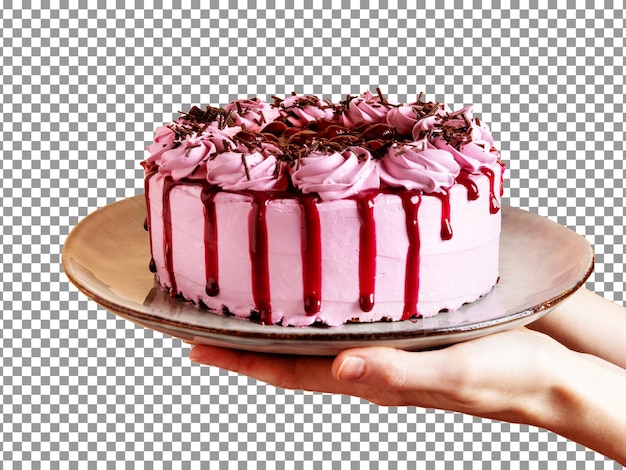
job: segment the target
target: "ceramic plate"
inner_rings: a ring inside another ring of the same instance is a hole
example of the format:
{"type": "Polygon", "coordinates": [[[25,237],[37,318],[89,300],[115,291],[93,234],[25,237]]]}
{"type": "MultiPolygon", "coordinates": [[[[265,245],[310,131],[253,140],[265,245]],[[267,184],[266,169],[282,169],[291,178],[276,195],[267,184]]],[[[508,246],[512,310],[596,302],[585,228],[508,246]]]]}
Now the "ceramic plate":
{"type": "Polygon", "coordinates": [[[191,342],[263,352],[316,355],[333,355],[346,348],[370,345],[389,346],[410,350],[438,347],[479,337],[494,332],[525,325],[541,317],[583,285],[593,269],[594,255],[588,242],[572,231],[549,220],[522,210],[504,206],[500,254],[500,281],[492,291],[478,301],[467,305],[454,312],[443,312],[432,318],[394,322],[350,324],[337,328],[313,327],[300,328],[258,324],[209,312],[169,296],[160,289],[148,267],[150,256],[148,235],[143,226],[146,214],[144,197],[140,195],[114,203],[94,212],[79,223],[68,236],[63,251],[63,266],[68,277],[82,292],[106,309],[139,325],[191,342]]]}

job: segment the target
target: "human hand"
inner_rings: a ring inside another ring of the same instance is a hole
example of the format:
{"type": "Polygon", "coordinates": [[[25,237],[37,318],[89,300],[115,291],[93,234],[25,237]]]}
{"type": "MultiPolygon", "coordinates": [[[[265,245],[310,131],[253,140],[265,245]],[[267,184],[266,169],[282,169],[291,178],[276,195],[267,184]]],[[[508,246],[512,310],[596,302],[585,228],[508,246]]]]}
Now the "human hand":
{"type": "Polygon", "coordinates": [[[498,333],[433,351],[411,352],[382,347],[358,348],[344,351],[336,357],[287,356],[240,351],[200,345],[194,346],[190,354],[193,361],[237,372],[282,388],[353,395],[381,405],[412,406],[450,410],[487,418],[533,425],[548,429],[597,451],[626,466],[626,402],[623,398],[626,382],[623,351],[626,317],[622,308],[611,306],[593,293],[582,291],[535,327],[543,333],[524,328],[498,333]]]}
{"type": "Polygon", "coordinates": [[[550,393],[554,376],[551,368],[555,361],[563,362],[569,351],[545,335],[523,329],[512,331],[499,333],[436,351],[410,352],[381,347],[361,348],[344,351],[335,358],[299,356],[286,356],[239,351],[199,345],[194,347],[190,356],[193,361],[226,369],[249,376],[282,388],[335,393],[357,396],[381,405],[409,405],[458,411],[484,417],[527,423],[530,412],[537,413],[552,409],[554,398],[550,393]]]}

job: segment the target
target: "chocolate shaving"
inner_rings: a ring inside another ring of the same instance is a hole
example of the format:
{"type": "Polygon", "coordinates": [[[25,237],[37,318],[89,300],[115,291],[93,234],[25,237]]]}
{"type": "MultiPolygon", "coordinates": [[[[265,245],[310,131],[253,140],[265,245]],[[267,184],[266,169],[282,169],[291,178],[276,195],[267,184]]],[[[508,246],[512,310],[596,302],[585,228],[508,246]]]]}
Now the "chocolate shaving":
{"type": "Polygon", "coordinates": [[[378,86],[376,89],[379,99],[382,104],[388,104],[388,103],[381,90],[378,86]]]}
{"type": "Polygon", "coordinates": [[[246,161],[245,154],[241,154],[241,159],[244,169],[247,180],[248,181],[252,180],[251,179],[249,169],[246,161]]]}

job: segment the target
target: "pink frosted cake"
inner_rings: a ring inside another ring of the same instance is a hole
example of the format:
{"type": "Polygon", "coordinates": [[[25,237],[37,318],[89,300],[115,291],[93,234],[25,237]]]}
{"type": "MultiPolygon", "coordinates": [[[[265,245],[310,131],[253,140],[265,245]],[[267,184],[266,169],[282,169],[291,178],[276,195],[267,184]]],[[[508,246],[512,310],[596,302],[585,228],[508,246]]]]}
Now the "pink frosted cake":
{"type": "Polygon", "coordinates": [[[302,326],[317,324],[336,326],[349,322],[393,321],[432,316],[443,310],[455,310],[489,292],[497,282],[503,166],[487,126],[471,116],[471,106],[454,112],[442,104],[422,101],[406,104],[389,103],[381,94],[366,93],[335,104],[310,96],[292,96],[269,103],[255,98],[234,101],[221,108],[193,108],[171,124],[157,128],[154,142],[148,146],[149,157],[144,161],[147,219],[152,257],[150,267],[165,290],[214,312],[271,324],[302,326]]]}

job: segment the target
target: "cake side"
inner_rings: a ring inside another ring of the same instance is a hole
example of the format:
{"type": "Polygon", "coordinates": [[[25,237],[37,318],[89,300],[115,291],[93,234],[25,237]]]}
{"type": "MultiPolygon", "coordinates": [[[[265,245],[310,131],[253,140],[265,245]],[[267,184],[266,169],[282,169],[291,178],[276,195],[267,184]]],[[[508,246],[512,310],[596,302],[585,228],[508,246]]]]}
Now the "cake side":
{"type": "Polygon", "coordinates": [[[177,209],[165,218],[162,201],[166,178],[159,175],[153,177],[149,186],[152,249],[156,273],[163,287],[175,291],[186,299],[217,312],[286,325],[304,326],[317,322],[335,326],[351,321],[399,320],[419,315],[431,317],[443,309],[454,310],[488,292],[496,282],[500,224],[500,213],[490,212],[490,179],[482,174],[472,176],[480,195],[476,200],[469,200],[466,187],[456,183],[449,191],[450,216],[442,218],[442,202],[438,196],[421,195],[417,215],[420,248],[415,260],[409,256],[411,242],[407,229],[407,209],[400,194],[380,192],[372,196],[374,229],[371,237],[363,237],[362,232],[365,223],[358,206],[363,203],[353,199],[314,202],[319,218],[319,233],[311,234],[303,220],[306,209],[296,198],[277,198],[267,202],[264,227],[267,243],[265,250],[257,256],[253,253],[260,230],[254,218],[256,202],[254,196],[220,191],[212,200],[215,210],[213,220],[207,222],[207,213],[202,198],[203,185],[181,183],[170,189],[169,203],[177,209]],[[306,244],[320,244],[320,257],[306,261],[306,244]],[[206,268],[212,250],[219,253],[217,267],[211,274],[206,268]],[[406,281],[410,271],[418,283],[416,295],[406,281]],[[255,264],[264,266],[267,277],[253,275],[255,264]],[[207,239],[207,223],[215,233],[213,242],[207,239]],[[452,232],[449,240],[441,237],[450,227],[452,232]],[[172,226],[167,230],[162,220],[172,226]]]}

